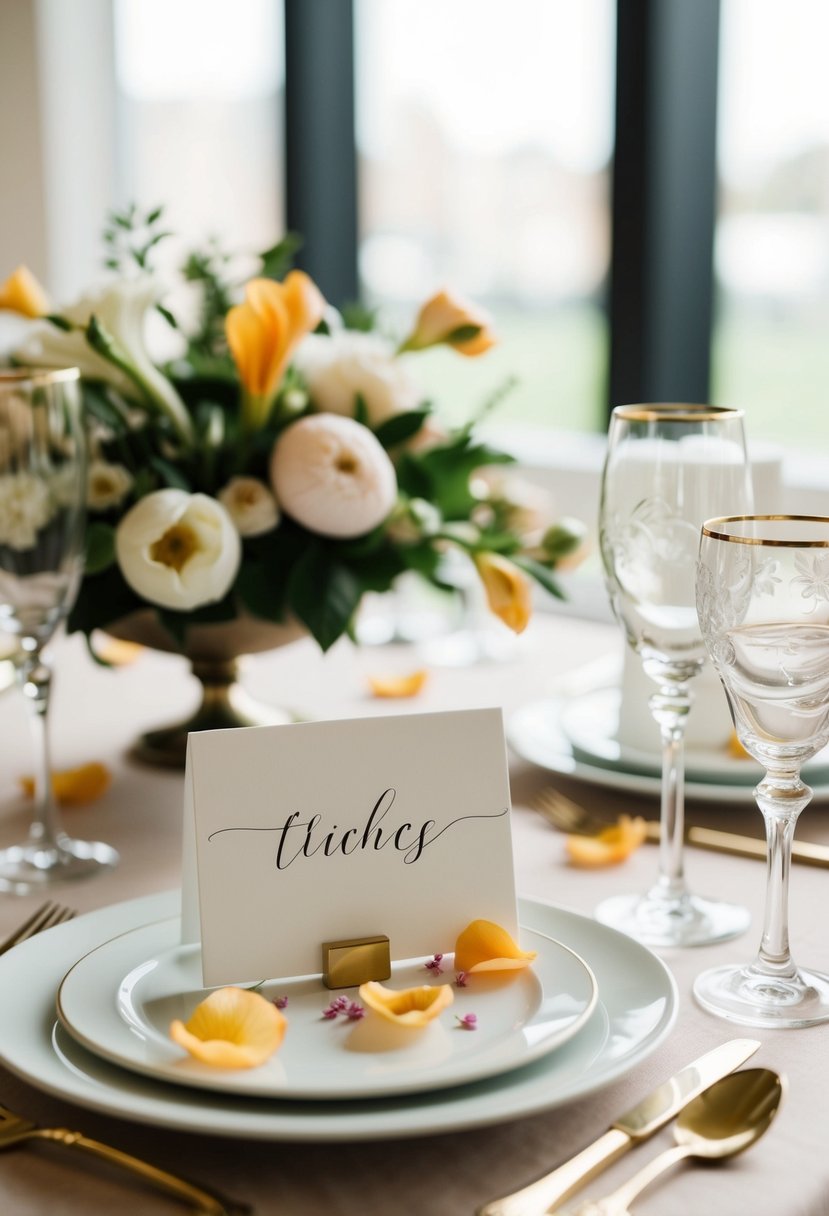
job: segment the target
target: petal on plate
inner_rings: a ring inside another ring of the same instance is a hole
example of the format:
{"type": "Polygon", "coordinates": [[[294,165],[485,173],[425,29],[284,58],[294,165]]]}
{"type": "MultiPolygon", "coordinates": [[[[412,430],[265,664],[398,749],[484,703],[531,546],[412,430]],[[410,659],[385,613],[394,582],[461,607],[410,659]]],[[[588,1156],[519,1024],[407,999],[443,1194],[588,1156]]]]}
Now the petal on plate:
{"type": "Polygon", "coordinates": [[[175,1042],[200,1061],[216,1067],[233,1069],[255,1067],[265,1062],[281,1046],[288,1020],[274,1004],[255,992],[235,987],[225,987],[214,991],[198,1005],[186,1024],[178,1020],[172,1021],[169,1033],[175,1042]]]}
{"type": "Polygon", "coordinates": [[[536,952],[522,950],[506,930],[496,923],[481,918],[470,923],[458,937],[455,948],[455,969],[467,973],[525,969],[536,957],[536,952]]]}
{"type": "Polygon", "coordinates": [[[400,1026],[412,1029],[422,1028],[435,1018],[454,1001],[454,994],[449,984],[417,986],[402,990],[393,990],[375,981],[370,981],[360,986],[359,995],[365,1006],[386,1020],[400,1026]]]}

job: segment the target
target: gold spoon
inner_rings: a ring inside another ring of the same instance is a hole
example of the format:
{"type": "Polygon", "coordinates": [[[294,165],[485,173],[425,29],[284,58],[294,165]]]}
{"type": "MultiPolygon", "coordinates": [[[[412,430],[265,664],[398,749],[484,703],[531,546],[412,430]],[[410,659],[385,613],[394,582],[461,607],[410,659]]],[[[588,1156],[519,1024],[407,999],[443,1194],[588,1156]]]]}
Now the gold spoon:
{"type": "Polygon", "coordinates": [[[628,1208],[632,1200],[658,1176],[684,1158],[721,1159],[740,1153],[752,1145],[767,1131],[781,1104],[785,1086],[784,1078],[769,1069],[756,1068],[733,1073],[712,1084],[690,1103],[678,1117],[673,1131],[678,1146],[661,1153],[625,1184],[606,1197],[580,1206],[575,1216],[629,1216],[628,1208]]]}

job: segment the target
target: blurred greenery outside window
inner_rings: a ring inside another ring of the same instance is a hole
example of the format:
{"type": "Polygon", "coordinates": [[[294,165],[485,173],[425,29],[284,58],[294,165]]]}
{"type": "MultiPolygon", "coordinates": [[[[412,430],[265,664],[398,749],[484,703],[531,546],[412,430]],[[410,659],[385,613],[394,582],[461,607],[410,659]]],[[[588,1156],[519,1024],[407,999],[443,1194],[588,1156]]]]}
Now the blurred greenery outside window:
{"type": "Polygon", "coordinates": [[[750,435],[783,441],[795,448],[824,448],[829,438],[829,95],[826,72],[826,49],[829,44],[829,7],[824,0],[790,0],[784,7],[776,0],[721,0],[718,155],[720,191],[715,247],[717,305],[713,339],[712,398],[722,404],[744,407],[750,435]]]}

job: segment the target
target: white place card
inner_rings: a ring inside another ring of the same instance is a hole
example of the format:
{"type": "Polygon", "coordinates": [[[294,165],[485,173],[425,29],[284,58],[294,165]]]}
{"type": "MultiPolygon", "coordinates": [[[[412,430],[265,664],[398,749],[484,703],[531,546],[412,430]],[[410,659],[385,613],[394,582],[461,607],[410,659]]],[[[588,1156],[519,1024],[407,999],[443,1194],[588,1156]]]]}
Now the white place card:
{"type": "Polygon", "coordinates": [[[517,936],[507,759],[501,710],[484,709],[199,732],[189,736],[185,790],[183,889],[183,940],[201,940],[205,987],[320,972],[322,942],[380,934],[389,936],[392,960],[452,951],[457,934],[474,918],[492,919],[517,936]]]}

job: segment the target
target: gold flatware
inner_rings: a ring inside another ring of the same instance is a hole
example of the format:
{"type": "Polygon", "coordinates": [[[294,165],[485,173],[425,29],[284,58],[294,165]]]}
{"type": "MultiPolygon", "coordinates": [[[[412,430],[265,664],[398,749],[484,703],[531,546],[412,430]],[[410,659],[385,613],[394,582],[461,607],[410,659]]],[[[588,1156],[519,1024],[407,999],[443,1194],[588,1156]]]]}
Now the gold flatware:
{"type": "Polygon", "coordinates": [[[510,1195],[490,1201],[478,1210],[477,1216],[541,1216],[555,1205],[563,1202],[629,1149],[648,1138],[673,1118],[713,1082],[739,1068],[760,1046],[759,1040],[735,1039],[721,1045],[689,1064],[653,1091],[619,1118],[593,1143],[556,1169],[510,1195]]]}
{"type": "MultiPolygon", "coordinates": [[[[569,834],[594,836],[610,825],[610,821],[592,812],[552,788],[546,788],[536,796],[533,805],[552,825],[569,834]]],[[[768,854],[765,840],[709,828],[691,826],[686,829],[685,840],[690,845],[711,851],[764,860],[768,854]]],[[[792,847],[792,860],[802,864],[829,868],[829,846],[803,841],[794,841],[792,847]]],[[[657,844],[660,837],[660,823],[649,819],[646,823],[646,840],[657,844]]]]}
{"type": "Polygon", "coordinates": [[[6,938],[0,944],[0,954],[7,952],[11,948],[45,930],[66,922],[72,919],[75,915],[75,911],[52,901],[47,901],[36,909],[34,913],[6,938]]]}
{"type": "Polygon", "coordinates": [[[712,1161],[725,1159],[748,1149],[768,1130],[783,1100],[785,1083],[781,1076],[769,1069],[755,1068],[734,1073],[717,1081],[692,1101],[678,1117],[674,1131],[675,1147],[660,1154],[618,1189],[598,1201],[584,1203],[577,1210],[574,1216],[629,1216],[630,1203],[654,1180],[683,1159],[692,1158],[712,1161]]]}
{"type": "Polygon", "coordinates": [[[28,1140],[41,1139],[80,1149],[100,1159],[122,1167],[151,1185],[187,1203],[204,1216],[240,1216],[251,1211],[250,1206],[218,1198],[197,1186],[131,1155],[87,1137],[80,1132],[62,1128],[43,1128],[0,1105],[0,1152],[28,1140]]]}

